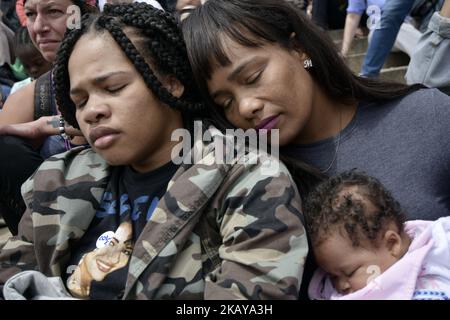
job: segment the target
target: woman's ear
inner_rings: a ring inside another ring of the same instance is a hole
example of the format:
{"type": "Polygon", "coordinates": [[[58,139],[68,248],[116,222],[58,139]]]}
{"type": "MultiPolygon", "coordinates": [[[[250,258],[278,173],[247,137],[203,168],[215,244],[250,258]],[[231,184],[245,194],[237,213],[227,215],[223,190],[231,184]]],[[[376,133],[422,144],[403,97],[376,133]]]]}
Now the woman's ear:
{"type": "Polygon", "coordinates": [[[174,97],[179,98],[183,95],[185,89],[183,84],[173,75],[167,75],[169,76],[165,76],[162,82],[164,86],[174,97]]]}
{"type": "Polygon", "coordinates": [[[303,50],[300,45],[295,32],[292,32],[290,36],[291,49],[292,48],[295,52],[297,56],[298,54],[299,59],[302,61],[310,60],[310,58],[303,50]]]}
{"type": "Polygon", "coordinates": [[[403,245],[402,241],[404,240],[402,238],[396,231],[389,229],[385,232],[383,239],[384,244],[392,256],[398,259],[403,255],[403,245]]]}

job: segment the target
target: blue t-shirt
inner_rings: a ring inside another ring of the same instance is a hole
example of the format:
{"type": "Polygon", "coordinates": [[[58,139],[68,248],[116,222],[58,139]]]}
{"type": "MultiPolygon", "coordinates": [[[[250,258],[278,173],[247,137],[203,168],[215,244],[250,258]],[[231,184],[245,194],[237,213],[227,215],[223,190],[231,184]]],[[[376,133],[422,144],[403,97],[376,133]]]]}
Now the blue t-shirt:
{"type": "Polygon", "coordinates": [[[340,135],[306,145],[292,145],[281,149],[280,152],[302,160],[325,171],[333,161],[333,164],[327,174],[331,176],[350,169],[357,168],[379,179],[400,203],[409,219],[435,220],[441,217],[450,215],[450,98],[436,89],[422,89],[399,99],[384,103],[361,103],[358,108],[351,122],[342,130],[340,135]]]}
{"type": "Polygon", "coordinates": [[[11,88],[8,86],[0,84],[0,112],[3,106],[6,101],[6,100],[10,94],[11,88]]]}
{"type": "Polygon", "coordinates": [[[378,6],[381,11],[385,3],[385,0],[349,0],[348,2],[347,13],[354,13],[360,15],[361,15],[365,12],[367,8],[373,5],[378,6]]]}

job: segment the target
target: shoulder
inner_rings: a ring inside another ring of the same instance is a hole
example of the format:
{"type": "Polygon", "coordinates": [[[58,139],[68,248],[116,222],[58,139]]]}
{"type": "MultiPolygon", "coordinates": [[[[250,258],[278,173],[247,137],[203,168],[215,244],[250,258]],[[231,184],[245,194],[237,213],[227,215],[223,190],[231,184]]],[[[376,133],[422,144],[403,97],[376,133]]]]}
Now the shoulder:
{"type": "Polygon", "coordinates": [[[286,166],[277,158],[260,151],[261,152],[253,152],[242,158],[238,159],[237,164],[233,165],[229,176],[233,176],[237,177],[235,184],[238,188],[245,189],[249,192],[268,192],[271,187],[276,188],[280,191],[285,188],[295,187],[295,184],[286,166]]]}
{"type": "Polygon", "coordinates": [[[17,83],[16,81],[11,89],[11,94],[15,93],[15,92],[29,84],[33,82],[32,77],[31,79],[30,77],[18,82],[17,83]]]}
{"type": "Polygon", "coordinates": [[[372,116],[378,114],[384,114],[390,117],[403,118],[404,120],[417,118],[417,117],[423,121],[431,120],[433,121],[437,120],[436,116],[450,117],[450,97],[446,95],[437,89],[426,88],[417,90],[404,96],[390,101],[379,103],[361,104],[360,107],[364,109],[368,114],[365,120],[373,119],[372,116]]]}
{"type": "Polygon", "coordinates": [[[450,106],[450,97],[442,93],[440,90],[432,88],[425,88],[414,91],[403,97],[396,99],[391,102],[392,104],[397,106],[401,105],[409,108],[418,107],[431,107],[443,105],[450,106]]]}
{"type": "MultiPolygon", "coordinates": [[[[279,153],[277,149],[271,154],[267,153],[260,145],[256,144],[250,147],[246,145],[245,138],[239,137],[239,134],[234,134],[221,137],[225,140],[231,138],[231,143],[235,142],[231,150],[229,144],[215,144],[214,152],[216,161],[222,162],[229,168],[224,183],[231,183],[245,189],[249,190],[253,188],[262,188],[265,183],[276,181],[295,185],[287,168],[278,158],[279,153]],[[216,150],[221,146],[225,147],[223,151],[216,150]],[[231,153],[234,157],[228,157],[231,153]],[[223,156],[223,159],[217,158],[223,156]]],[[[249,139],[256,138],[256,137],[249,137],[249,139]]]]}
{"type": "MultiPolygon", "coordinates": [[[[424,129],[428,127],[427,131],[431,133],[433,132],[440,136],[445,132],[445,135],[450,134],[450,97],[443,93],[437,89],[422,89],[408,95],[399,103],[399,107],[405,110],[405,112],[410,114],[410,117],[415,117],[424,129]]],[[[448,141],[449,136],[443,138],[448,141]]]]}
{"type": "MultiPolygon", "coordinates": [[[[285,224],[302,228],[301,217],[302,217],[301,198],[296,185],[290,173],[283,163],[276,158],[263,152],[249,154],[248,157],[241,158],[230,170],[224,179],[221,185],[220,199],[222,204],[226,204],[227,215],[236,210],[241,213],[245,212],[246,216],[259,221],[260,226],[265,226],[276,229],[285,224]]],[[[222,228],[230,223],[233,224],[234,218],[223,220],[227,222],[222,228]]]]}
{"type": "Polygon", "coordinates": [[[239,133],[235,133],[227,132],[226,136],[213,127],[210,127],[208,131],[209,135],[205,147],[202,160],[197,164],[201,166],[207,164],[215,168],[217,172],[221,172],[220,189],[222,191],[217,193],[226,198],[233,197],[237,194],[241,195],[245,194],[249,196],[253,194],[258,194],[274,192],[279,194],[280,198],[288,188],[291,197],[299,198],[295,184],[287,168],[278,158],[278,152],[275,152],[271,155],[261,150],[261,148],[251,147],[245,144],[246,139],[238,137],[239,133]]]}
{"type": "Polygon", "coordinates": [[[205,133],[201,132],[198,136],[203,136],[201,141],[196,141],[189,153],[182,157],[182,163],[185,164],[183,171],[178,171],[172,179],[170,186],[170,193],[187,207],[196,206],[196,203],[192,204],[195,193],[199,191],[203,198],[213,207],[220,210],[230,204],[234,210],[236,206],[252,204],[256,208],[265,201],[276,206],[282,202],[289,203],[295,203],[290,207],[295,208],[296,213],[300,211],[300,198],[296,186],[287,169],[276,157],[271,156],[264,152],[243,147],[239,141],[233,145],[234,140],[232,135],[224,135],[214,128],[209,128],[205,133]]]}
{"type": "Polygon", "coordinates": [[[51,192],[61,187],[67,187],[82,183],[87,185],[91,184],[94,186],[102,183],[109,175],[110,166],[96,153],[92,149],[83,147],[78,147],[66,152],[52,156],[43,162],[33,175],[22,185],[22,193],[25,199],[30,197],[34,191],[51,192]]]}
{"type": "Polygon", "coordinates": [[[446,95],[439,90],[434,88],[424,88],[413,92],[406,96],[405,95],[405,100],[410,102],[414,101],[414,104],[431,105],[438,105],[443,104],[449,107],[450,103],[450,97],[446,95]]]}
{"type": "MultiPolygon", "coordinates": [[[[35,87],[36,81],[32,81],[30,82],[24,86],[23,86],[15,93],[10,96],[10,97],[15,99],[17,100],[21,98],[23,98],[31,94],[32,97],[34,94],[35,87]]],[[[27,82],[25,81],[29,81],[30,78],[28,78],[18,83],[22,84],[27,82]]]]}
{"type": "Polygon", "coordinates": [[[80,146],[63,153],[55,155],[45,160],[38,170],[42,172],[49,170],[60,170],[68,176],[76,175],[77,176],[83,176],[87,175],[94,176],[102,176],[101,171],[102,172],[110,167],[102,157],[90,148],[82,146],[80,146]]]}

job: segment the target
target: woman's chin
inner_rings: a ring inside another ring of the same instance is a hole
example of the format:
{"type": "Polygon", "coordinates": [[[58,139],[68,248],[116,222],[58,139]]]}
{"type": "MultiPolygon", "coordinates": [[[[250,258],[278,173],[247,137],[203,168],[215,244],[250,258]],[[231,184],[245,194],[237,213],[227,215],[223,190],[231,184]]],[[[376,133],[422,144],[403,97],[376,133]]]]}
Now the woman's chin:
{"type": "Polygon", "coordinates": [[[102,156],[108,164],[108,165],[113,166],[118,166],[129,165],[129,161],[126,160],[122,158],[112,157],[107,157],[102,155],[102,156]]]}
{"type": "Polygon", "coordinates": [[[52,51],[43,51],[45,52],[41,52],[44,59],[49,62],[54,62],[56,59],[56,52],[52,51]]]}
{"type": "Polygon", "coordinates": [[[128,157],[124,157],[124,152],[118,152],[111,150],[104,150],[98,149],[94,147],[95,152],[99,155],[105,160],[108,165],[113,166],[118,166],[125,165],[129,164],[130,159],[128,157]]]}

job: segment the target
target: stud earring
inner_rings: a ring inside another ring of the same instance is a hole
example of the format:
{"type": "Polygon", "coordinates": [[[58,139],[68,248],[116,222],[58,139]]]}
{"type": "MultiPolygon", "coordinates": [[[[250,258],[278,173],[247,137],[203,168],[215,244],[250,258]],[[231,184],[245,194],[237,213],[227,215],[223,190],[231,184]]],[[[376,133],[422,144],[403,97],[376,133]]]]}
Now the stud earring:
{"type": "Polygon", "coordinates": [[[305,59],[304,62],[304,67],[305,69],[309,69],[309,68],[313,67],[313,64],[311,59],[309,58],[307,59],[305,59]]]}

